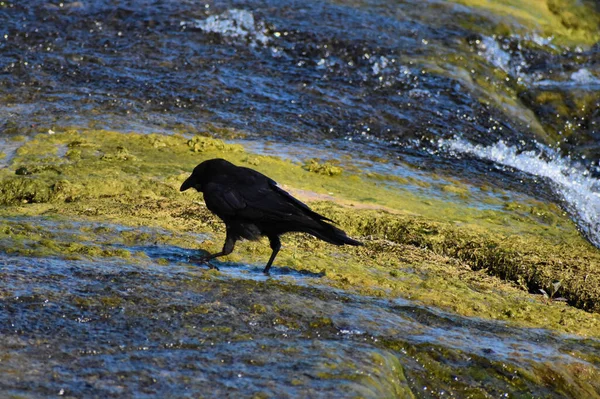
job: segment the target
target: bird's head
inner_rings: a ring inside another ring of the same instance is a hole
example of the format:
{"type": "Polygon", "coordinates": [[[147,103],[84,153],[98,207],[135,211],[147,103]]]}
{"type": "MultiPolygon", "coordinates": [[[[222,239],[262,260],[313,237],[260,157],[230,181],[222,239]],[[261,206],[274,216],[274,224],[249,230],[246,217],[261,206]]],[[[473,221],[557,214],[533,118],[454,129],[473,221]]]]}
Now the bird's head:
{"type": "Polygon", "coordinates": [[[180,188],[181,193],[182,192],[190,188],[195,188],[198,192],[202,192],[202,186],[205,169],[206,169],[205,162],[204,162],[195,167],[192,173],[183,183],[180,188]]]}
{"type": "Polygon", "coordinates": [[[201,163],[195,167],[192,173],[183,183],[180,188],[181,193],[182,192],[190,188],[194,188],[199,192],[203,192],[205,183],[206,184],[223,169],[233,165],[222,159],[209,159],[201,163]]]}

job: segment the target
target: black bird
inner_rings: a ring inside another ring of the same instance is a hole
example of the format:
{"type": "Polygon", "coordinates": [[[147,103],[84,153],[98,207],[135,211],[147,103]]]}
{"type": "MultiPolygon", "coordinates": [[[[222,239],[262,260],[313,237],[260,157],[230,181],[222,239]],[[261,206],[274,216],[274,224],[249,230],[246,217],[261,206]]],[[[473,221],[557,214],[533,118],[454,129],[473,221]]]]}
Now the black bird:
{"type": "Polygon", "coordinates": [[[199,259],[203,263],[218,257],[230,254],[233,250],[237,240],[243,238],[254,241],[265,235],[269,240],[272,253],[263,272],[267,274],[281,246],[279,235],[289,232],[305,232],[334,245],[362,245],[362,243],[348,237],[344,231],[326,222],[331,220],[311,210],[308,206],[277,186],[275,181],[252,169],[244,167],[239,167],[223,159],[210,159],[199,164],[181,186],[180,191],[184,191],[192,187],[203,193],[207,208],[226,223],[226,238],[222,251],[199,259]]]}

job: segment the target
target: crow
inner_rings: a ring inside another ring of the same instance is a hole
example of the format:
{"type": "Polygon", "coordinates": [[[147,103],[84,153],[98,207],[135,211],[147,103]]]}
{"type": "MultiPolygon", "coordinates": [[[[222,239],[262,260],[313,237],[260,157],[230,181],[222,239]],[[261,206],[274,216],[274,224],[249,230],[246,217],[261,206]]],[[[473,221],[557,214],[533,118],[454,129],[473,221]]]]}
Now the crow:
{"type": "MultiPolygon", "coordinates": [[[[182,192],[192,187],[203,194],[207,208],[221,219],[226,224],[226,239],[221,252],[201,257],[198,262],[205,263],[212,259],[229,254],[233,251],[236,241],[240,239],[257,240],[263,235],[269,239],[272,253],[262,273],[267,274],[281,246],[279,235],[289,232],[300,232],[307,233],[334,245],[362,245],[362,243],[347,236],[345,232],[326,222],[331,220],[313,211],[306,205],[279,187],[275,181],[259,172],[249,168],[237,166],[225,160],[216,158],[205,161],[196,166],[191,175],[183,183],[180,188],[182,192]]],[[[216,267],[208,263],[210,268],[216,267]]]]}

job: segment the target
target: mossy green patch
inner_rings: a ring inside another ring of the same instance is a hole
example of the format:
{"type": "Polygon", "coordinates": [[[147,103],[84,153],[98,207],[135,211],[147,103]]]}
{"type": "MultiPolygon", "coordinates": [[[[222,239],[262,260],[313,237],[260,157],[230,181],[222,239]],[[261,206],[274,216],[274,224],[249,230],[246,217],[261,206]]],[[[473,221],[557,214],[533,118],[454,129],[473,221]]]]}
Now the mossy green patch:
{"type": "Polygon", "coordinates": [[[195,137],[187,141],[187,145],[190,147],[192,151],[197,152],[231,151],[243,151],[243,147],[236,145],[225,144],[222,140],[211,138],[212,137],[195,136],[195,137]]]}
{"type": "Polygon", "coordinates": [[[455,2],[478,9],[490,12],[490,18],[495,21],[498,33],[507,32],[518,33],[535,32],[545,36],[553,36],[558,44],[579,45],[583,44],[592,45],[600,39],[600,16],[596,4],[589,0],[580,1],[576,0],[533,0],[529,1],[513,0],[504,1],[492,0],[455,0],[455,2]]]}
{"type": "Polygon", "coordinates": [[[446,185],[442,185],[442,190],[447,193],[453,194],[461,198],[466,199],[469,197],[469,189],[463,185],[449,184],[444,184],[446,185]]]}
{"type": "Polygon", "coordinates": [[[8,176],[5,173],[0,185],[0,204],[5,205],[9,204],[28,203],[38,203],[49,202],[52,197],[52,187],[42,180],[34,178],[25,178],[14,176],[8,176]]]}
{"type": "MultiPolygon", "coordinates": [[[[538,88],[522,95],[522,101],[535,110],[536,116],[549,134],[555,139],[553,143],[557,143],[566,147],[575,143],[583,147],[594,147],[591,144],[597,140],[594,129],[590,129],[587,121],[593,121],[600,103],[600,96],[599,91],[583,89],[574,89],[569,91],[553,88],[538,88]]],[[[592,148],[587,148],[583,150],[584,155],[595,156],[592,148]]]]}
{"type": "MultiPolygon", "coordinates": [[[[1,215],[23,218],[42,215],[89,222],[115,223],[130,229],[121,232],[105,227],[83,230],[74,236],[33,227],[29,229],[17,221],[0,225],[2,249],[24,255],[78,257],[115,257],[143,262],[152,261],[125,247],[166,243],[183,248],[214,252],[220,249],[224,238],[224,224],[208,211],[198,194],[191,192],[179,193],[178,188],[196,165],[206,159],[221,157],[238,164],[249,164],[273,178],[294,194],[311,203],[314,209],[335,220],[351,235],[365,242],[366,246],[357,248],[337,248],[301,234],[287,235],[275,266],[285,266],[318,276],[331,286],[379,297],[405,297],[448,309],[463,315],[493,318],[534,327],[548,327],[577,334],[598,336],[600,320],[597,314],[579,310],[600,311],[600,256],[598,251],[581,237],[573,223],[554,205],[531,200],[516,202],[507,197],[502,210],[484,210],[469,206],[472,188],[465,183],[450,180],[446,192],[461,196],[461,201],[452,202],[422,196],[402,188],[403,179],[344,170],[344,178],[306,171],[302,165],[272,157],[259,156],[245,152],[242,147],[205,137],[161,136],[94,130],[83,131],[67,130],[53,135],[39,135],[23,144],[7,169],[0,170],[0,202],[6,206],[0,210],[1,215]],[[562,281],[557,296],[567,298],[569,304],[545,300],[539,290],[548,288],[555,281],[562,281]],[[79,150],[78,156],[58,156],[57,147],[79,150]],[[105,158],[105,154],[117,154],[127,148],[127,159],[105,158]],[[161,234],[131,230],[140,228],[161,230],[161,234]],[[18,168],[27,168],[32,174],[16,175],[18,168]],[[41,158],[49,168],[35,169],[41,158]],[[205,238],[196,238],[195,233],[206,233],[205,238]]],[[[237,250],[225,260],[250,262],[264,267],[270,251],[267,242],[239,242],[237,250]]],[[[169,264],[168,260],[160,257],[158,264],[169,264]]],[[[491,195],[494,190],[480,190],[491,195]]]]}
{"type": "Polygon", "coordinates": [[[319,174],[327,176],[336,176],[342,174],[343,170],[340,166],[336,166],[329,162],[320,163],[315,159],[310,159],[304,164],[303,168],[308,171],[319,174]]]}

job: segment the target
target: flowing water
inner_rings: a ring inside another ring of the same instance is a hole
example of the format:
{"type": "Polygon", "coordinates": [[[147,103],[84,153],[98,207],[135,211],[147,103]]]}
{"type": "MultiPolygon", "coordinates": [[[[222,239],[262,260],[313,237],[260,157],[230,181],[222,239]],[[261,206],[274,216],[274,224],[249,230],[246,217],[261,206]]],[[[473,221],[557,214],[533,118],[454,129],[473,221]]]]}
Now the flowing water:
{"type": "Polygon", "coordinates": [[[0,388],[4,395],[19,397],[166,397],[228,396],[291,397],[410,397],[410,392],[419,397],[510,397],[521,394],[539,397],[552,393],[557,397],[594,395],[599,386],[569,380],[571,374],[600,368],[599,358],[593,355],[600,347],[600,342],[557,334],[539,329],[518,329],[501,322],[462,317],[400,299],[387,300],[357,295],[323,286],[323,276],[277,268],[269,278],[255,265],[221,263],[223,274],[204,275],[186,261],[195,251],[155,242],[165,231],[143,228],[144,237],[129,245],[107,244],[127,232],[140,234],[140,230],[112,224],[73,223],[21,218],[11,222],[28,222],[55,235],[59,240],[85,242],[80,233],[94,231],[101,237],[87,244],[102,248],[116,245],[138,255],[134,258],[105,257],[96,261],[53,258],[28,258],[5,255],[0,256],[0,290],[3,294],[0,315],[0,388]]]}
{"type": "MultiPolygon", "coordinates": [[[[364,159],[375,156],[392,161],[373,171],[408,177],[435,172],[438,179],[455,178],[505,189],[512,196],[531,197],[560,204],[591,243],[600,247],[600,46],[563,46],[536,32],[496,34],[489,15],[452,2],[371,0],[347,1],[290,1],[100,0],[51,2],[34,0],[0,2],[0,167],[6,166],[17,147],[13,138],[70,126],[172,134],[219,130],[258,152],[302,159],[309,155],[327,159],[343,154],[361,154],[358,167],[370,167],[364,159]]],[[[564,396],[598,393],[598,386],[569,385],[567,370],[598,368],[597,358],[588,357],[600,344],[538,330],[511,329],[500,323],[467,319],[407,302],[353,296],[320,286],[319,277],[287,272],[264,280],[248,265],[230,265],[225,277],[207,279],[200,288],[193,268],[186,265],[187,250],[144,243],[138,247],[123,245],[126,250],[146,254],[147,260],[136,265],[117,259],[97,263],[46,258],[27,259],[1,254],[0,283],[5,293],[0,310],[0,389],[14,397],[88,396],[226,397],[241,392],[259,397],[331,397],[350,394],[366,397],[404,397],[408,386],[419,397],[467,396],[499,397],[503,395],[564,396]],[[249,294],[257,303],[280,302],[282,307],[252,312],[249,294]],[[549,375],[544,388],[538,374],[549,375]],[[98,292],[106,302],[94,302],[98,292]]],[[[440,189],[414,186],[431,197],[453,200],[440,189]]],[[[477,207],[494,207],[483,200],[477,207]]]]}
{"type": "Polygon", "coordinates": [[[490,167],[478,159],[485,158],[505,167],[504,179],[513,179],[516,186],[546,185],[557,202],[563,204],[593,244],[600,244],[597,216],[600,211],[598,200],[599,154],[598,120],[599,48],[557,47],[551,38],[534,33],[498,36],[485,31],[486,23],[474,24],[471,20],[483,17],[474,10],[448,2],[392,1],[327,2],[218,2],[133,0],[114,2],[97,0],[82,2],[4,2],[0,9],[0,65],[2,69],[0,117],[4,134],[45,131],[51,126],[91,126],[126,130],[163,132],[203,130],[207,124],[243,131],[251,137],[319,143],[325,139],[341,145],[374,146],[379,154],[390,159],[412,156],[411,163],[428,168],[447,168],[462,176],[472,173],[494,184],[499,179],[486,177],[490,167]],[[524,150],[533,151],[555,172],[540,174],[530,163],[531,156],[514,156],[524,150]],[[566,188],[564,182],[555,178],[566,168],[573,181],[586,181],[566,188]],[[464,170],[454,171],[454,156],[465,157],[464,170]],[[444,145],[448,140],[457,140],[466,145],[444,145]],[[498,158],[513,158],[509,165],[498,158]],[[558,105],[546,100],[558,97],[558,105]],[[471,146],[483,146],[473,152],[471,146]]]}

